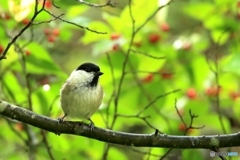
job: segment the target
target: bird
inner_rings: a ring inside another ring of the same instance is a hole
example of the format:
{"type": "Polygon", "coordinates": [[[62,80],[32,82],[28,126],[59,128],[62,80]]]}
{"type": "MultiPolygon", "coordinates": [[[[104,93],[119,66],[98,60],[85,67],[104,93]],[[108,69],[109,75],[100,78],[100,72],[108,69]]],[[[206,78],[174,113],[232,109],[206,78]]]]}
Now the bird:
{"type": "Polygon", "coordinates": [[[94,127],[94,123],[91,119],[91,117],[99,108],[102,102],[103,96],[103,91],[102,87],[99,83],[99,77],[104,74],[100,70],[99,66],[93,63],[87,62],[82,64],[72,72],[66,81],[63,85],[60,90],[60,101],[61,107],[64,113],[64,116],[58,119],[59,122],[63,122],[63,119],[67,116],[71,118],[76,118],[84,120],[87,119],[91,122],[90,123],[91,131],[94,127]]]}

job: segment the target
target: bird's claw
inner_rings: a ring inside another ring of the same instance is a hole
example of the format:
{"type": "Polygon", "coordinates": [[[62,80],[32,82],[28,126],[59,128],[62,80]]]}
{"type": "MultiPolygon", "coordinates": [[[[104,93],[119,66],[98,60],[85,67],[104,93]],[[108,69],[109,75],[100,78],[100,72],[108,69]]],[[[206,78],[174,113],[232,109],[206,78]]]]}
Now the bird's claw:
{"type": "Polygon", "coordinates": [[[58,118],[57,120],[58,124],[62,123],[63,122],[63,118],[58,118]]]}
{"type": "Polygon", "coordinates": [[[66,114],[62,117],[57,119],[58,123],[58,124],[63,122],[65,117],[68,115],[66,114]]]}
{"type": "Polygon", "coordinates": [[[94,122],[89,118],[90,123],[89,125],[91,132],[94,128],[94,122]]]}

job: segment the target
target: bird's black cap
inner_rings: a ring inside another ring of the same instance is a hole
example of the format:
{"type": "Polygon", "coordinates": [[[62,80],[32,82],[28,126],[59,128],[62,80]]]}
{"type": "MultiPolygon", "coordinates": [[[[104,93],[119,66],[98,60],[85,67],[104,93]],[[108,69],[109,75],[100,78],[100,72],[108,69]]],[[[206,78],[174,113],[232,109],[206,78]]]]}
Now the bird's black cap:
{"type": "Polygon", "coordinates": [[[96,73],[100,71],[100,68],[96,65],[92,63],[87,62],[89,63],[84,63],[79,66],[76,70],[83,70],[87,72],[95,72],[96,73]]]}

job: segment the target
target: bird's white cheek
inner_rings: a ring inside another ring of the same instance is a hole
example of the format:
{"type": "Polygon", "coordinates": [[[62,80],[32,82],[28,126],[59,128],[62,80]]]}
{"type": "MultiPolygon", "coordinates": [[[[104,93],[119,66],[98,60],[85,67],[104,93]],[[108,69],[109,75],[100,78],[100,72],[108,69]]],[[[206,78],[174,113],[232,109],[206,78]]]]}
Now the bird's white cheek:
{"type": "Polygon", "coordinates": [[[88,73],[84,71],[73,71],[69,78],[68,79],[69,83],[70,81],[72,85],[77,86],[84,86],[91,81],[92,81],[93,77],[93,74],[88,73]]]}

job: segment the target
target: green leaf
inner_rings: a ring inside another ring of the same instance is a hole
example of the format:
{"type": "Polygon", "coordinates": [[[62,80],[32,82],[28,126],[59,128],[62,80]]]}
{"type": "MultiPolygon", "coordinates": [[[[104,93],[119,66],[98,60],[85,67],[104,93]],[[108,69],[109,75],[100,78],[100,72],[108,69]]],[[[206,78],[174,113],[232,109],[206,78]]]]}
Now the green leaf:
{"type": "Polygon", "coordinates": [[[58,107],[60,106],[58,102],[59,102],[59,98],[55,103],[55,105],[50,108],[55,98],[59,97],[59,93],[62,83],[51,83],[47,84],[44,84],[49,86],[49,90],[44,89],[44,85],[39,87],[38,89],[34,91],[32,97],[34,105],[34,111],[35,111],[44,115],[49,115],[50,112],[57,113],[55,112],[60,111],[62,110],[58,107]]]}
{"type": "Polygon", "coordinates": [[[230,36],[229,32],[225,32],[222,30],[213,30],[211,33],[211,35],[215,43],[219,43],[217,44],[221,45],[227,42],[227,41],[230,36]]]}
{"type": "Polygon", "coordinates": [[[194,2],[188,5],[184,8],[185,13],[186,13],[191,16],[199,20],[205,21],[204,20],[210,15],[211,17],[211,14],[214,10],[214,5],[208,2],[204,2],[196,3],[198,2],[194,2]]]}
{"type": "MultiPolygon", "coordinates": [[[[143,24],[150,15],[154,13],[153,12],[157,10],[158,5],[158,1],[156,0],[152,0],[150,4],[149,2],[147,6],[146,3],[147,2],[141,1],[133,2],[132,6],[131,4],[132,10],[132,14],[135,21],[134,24],[135,22],[136,27],[137,27],[143,24]],[[144,13],[143,11],[144,8],[144,13]]],[[[115,30],[124,32],[127,31],[131,31],[132,27],[132,19],[130,15],[130,11],[128,5],[122,12],[118,20],[118,23],[115,22],[117,21],[110,21],[114,29],[115,30]],[[126,22],[125,23],[123,26],[122,22],[126,22]]]]}
{"type": "Polygon", "coordinates": [[[61,33],[59,37],[60,37],[60,38],[63,42],[67,42],[70,41],[71,38],[73,34],[72,31],[71,31],[68,29],[63,28],[64,31],[62,32],[61,33]]]}
{"type": "Polygon", "coordinates": [[[67,10],[66,18],[69,19],[77,17],[79,17],[79,15],[80,15],[87,10],[87,7],[79,5],[75,6],[69,7],[68,12],[67,10]]]}
{"type": "MultiPolygon", "coordinates": [[[[38,14],[39,15],[35,18],[34,23],[48,21],[46,20],[51,20],[52,18],[49,14],[45,12],[40,12],[42,13],[38,14]]],[[[32,17],[33,13],[33,12],[32,12],[31,16],[28,16],[29,21],[32,17]]],[[[54,24],[54,21],[53,22],[54,24]]]]}
{"type": "MultiPolygon", "coordinates": [[[[203,117],[202,115],[201,118],[197,118],[195,121],[196,124],[200,124],[205,125],[205,128],[210,129],[208,128],[212,128],[217,131],[215,132],[220,132],[222,131],[222,127],[220,122],[219,119],[219,115],[214,113],[211,113],[206,115],[203,117]],[[209,123],[210,122],[212,123],[209,123]]],[[[223,116],[222,121],[227,133],[230,133],[231,129],[230,123],[228,119],[225,116],[224,118],[223,116]]]]}
{"type": "MultiPolygon", "coordinates": [[[[49,55],[49,54],[43,47],[36,43],[32,42],[27,48],[30,52],[30,55],[26,56],[24,54],[26,61],[26,65],[27,71],[28,73],[39,74],[58,74],[62,75],[61,71],[58,66],[57,66],[49,55]]],[[[19,68],[19,64],[18,64],[13,68],[16,70],[22,70],[19,68]]]]}
{"type": "Polygon", "coordinates": [[[193,69],[193,73],[194,79],[195,80],[192,84],[192,85],[196,85],[199,89],[201,89],[205,80],[206,80],[209,75],[210,70],[206,60],[206,58],[201,55],[199,56],[193,60],[191,64],[191,68],[193,69]]]}
{"type": "Polygon", "coordinates": [[[27,92],[26,91],[25,86],[22,84],[21,86],[20,84],[25,82],[19,82],[16,75],[13,74],[15,73],[8,72],[7,73],[6,72],[2,78],[3,80],[4,92],[2,93],[7,93],[3,96],[7,96],[4,98],[7,99],[11,98],[12,101],[20,103],[24,102],[26,100],[26,96],[25,96],[27,92]]]}
{"type": "Polygon", "coordinates": [[[239,52],[232,54],[224,58],[226,59],[222,61],[223,65],[222,68],[223,66],[223,71],[227,72],[231,72],[238,75],[239,77],[240,75],[240,70],[237,68],[240,68],[240,53],[239,52]]]}
{"type": "Polygon", "coordinates": [[[117,159],[122,160],[127,160],[128,159],[125,154],[122,153],[121,150],[117,149],[118,148],[111,147],[110,150],[111,155],[110,153],[108,157],[110,159],[116,159],[117,156],[117,159]]]}
{"type": "MultiPolygon", "coordinates": [[[[185,159],[189,159],[190,156],[191,158],[191,160],[204,160],[203,154],[198,150],[183,150],[182,153],[182,158],[185,159]]],[[[210,154],[210,151],[206,151],[209,152],[210,154]]]]}
{"type": "Polygon", "coordinates": [[[50,61],[49,61],[45,59],[40,59],[43,57],[39,57],[37,56],[33,55],[26,58],[27,62],[27,69],[28,73],[41,74],[45,73],[50,74],[55,72],[59,72],[58,67],[54,66],[56,65],[50,61]]]}

